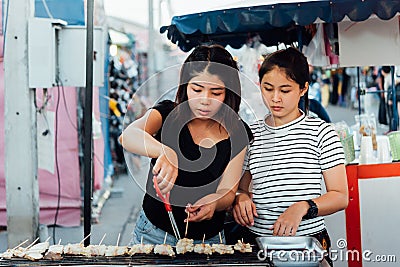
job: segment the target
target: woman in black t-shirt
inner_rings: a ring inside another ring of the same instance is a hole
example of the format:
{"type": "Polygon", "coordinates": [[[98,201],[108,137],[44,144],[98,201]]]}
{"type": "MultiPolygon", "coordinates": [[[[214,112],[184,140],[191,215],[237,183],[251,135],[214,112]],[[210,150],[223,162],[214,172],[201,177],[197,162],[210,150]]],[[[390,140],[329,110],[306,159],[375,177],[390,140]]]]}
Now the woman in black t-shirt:
{"type": "Polygon", "coordinates": [[[120,138],[123,147],[130,152],[152,158],[141,213],[137,220],[132,243],[141,243],[160,244],[164,242],[165,233],[167,232],[166,244],[175,245],[177,241],[164,205],[156,194],[153,184],[155,178],[162,194],[170,194],[170,200],[180,236],[184,237],[186,220],[190,221],[186,238],[195,239],[195,243],[201,243],[204,235],[208,243],[219,243],[219,233],[223,233],[225,211],[233,202],[242,172],[242,167],[247,146],[252,137],[251,132],[248,127],[238,116],[240,101],[240,82],[237,64],[229,53],[221,45],[198,46],[186,59],[180,71],[180,80],[175,101],[162,101],[149,110],[143,117],[129,125],[120,138]]]}

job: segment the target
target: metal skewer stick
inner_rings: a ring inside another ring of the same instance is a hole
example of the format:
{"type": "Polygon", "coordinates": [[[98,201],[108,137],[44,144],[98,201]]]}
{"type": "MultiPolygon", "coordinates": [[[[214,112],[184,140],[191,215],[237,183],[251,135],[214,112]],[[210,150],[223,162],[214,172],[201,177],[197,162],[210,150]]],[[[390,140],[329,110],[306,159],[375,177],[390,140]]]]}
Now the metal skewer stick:
{"type": "Polygon", "coordinates": [[[91,236],[91,233],[90,233],[78,244],[82,244],[85,240],[91,236]]]}
{"type": "Polygon", "coordinates": [[[219,237],[221,245],[223,243],[222,240],[221,232],[219,232],[219,237]]]}
{"type": "Polygon", "coordinates": [[[173,231],[176,238],[176,239],[180,239],[180,236],[178,228],[176,224],[176,222],[174,218],[173,219],[173,215],[172,212],[168,212],[168,216],[169,216],[173,231]]]}
{"type": "Polygon", "coordinates": [[[62,244],[61,243],[61,239],[59,239],[58,245],[62,244]]]}
{"type": "Polygon", "coordinates": [[[203,234],[202,244],[203,243],[204,245],[205,238],[205,234],[203,234]]]}
{"type": "Polygon", "coordinates": [[[99,247],[100,246],[104,239],[106,235],[106,233],[105,233],[99,243],[99,247]]]}
{"type": "Polygon", "coordinates": [[[52,238],[50,236],[44,241],[47,242],[52,238]]]}
{"type": "Polygon", "coordinates": [[[143,245],[143,236],[141,236],[141,245],[143,245]]]}

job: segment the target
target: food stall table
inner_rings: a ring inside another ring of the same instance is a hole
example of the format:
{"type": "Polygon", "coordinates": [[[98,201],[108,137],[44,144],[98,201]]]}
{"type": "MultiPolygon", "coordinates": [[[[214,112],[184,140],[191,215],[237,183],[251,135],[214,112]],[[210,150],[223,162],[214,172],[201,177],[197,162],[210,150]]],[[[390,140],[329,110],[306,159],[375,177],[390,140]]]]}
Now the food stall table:
{"type": "Polygon", "coordinates": [[[395,208],[399,202],[400,198],[398,191],[400,183],[400,162],[394,162],[385,164],[371,164],[365,165],[351,164],[346,166],[349,192],[349,205],[345,211],[346,221],[347,249],[353,251],[359,252],[359,259],[349,257],[348,262],[348,267],[359,267],[368,265],[373,266],[375,257],[369,262],[363,258],[362,252],[368,250],[373,253],[373,257],[381,252],[388,256],[388,254],[398,254],[398,248],[395,247],[395,236],[399,236],[397,228],[392,226],[400,224],[400,216],[391,208],[395,208]]]}

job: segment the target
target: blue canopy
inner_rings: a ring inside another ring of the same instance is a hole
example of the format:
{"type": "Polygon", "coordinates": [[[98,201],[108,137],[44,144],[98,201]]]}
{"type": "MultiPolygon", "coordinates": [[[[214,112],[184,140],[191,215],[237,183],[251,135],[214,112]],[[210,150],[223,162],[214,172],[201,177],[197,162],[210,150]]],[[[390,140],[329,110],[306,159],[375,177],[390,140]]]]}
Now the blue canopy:
{"type": "Polygon", "coordinates": [[[313,23],[318,19],[328,23],[338,23],[346,16],[353,21],[364,21],[374,14],[381,19],[386,20],[391,19],[400,9],[400,0],[318,0],[305,2],[300,0],[298,2],[270,4],[211,11],[173,17],[171,25],[161,27],[160,33],[167,32],[168,38],[186,52],[199,44],[212,41],[225,46],[229,44],[234,48],[240,48],[251,37],[258,34],[261,38],[261,42],[268,46],[276,45],[280,43],[290,44],[298,40],[300,35],[306,35],[305,26],[313,23]]]}

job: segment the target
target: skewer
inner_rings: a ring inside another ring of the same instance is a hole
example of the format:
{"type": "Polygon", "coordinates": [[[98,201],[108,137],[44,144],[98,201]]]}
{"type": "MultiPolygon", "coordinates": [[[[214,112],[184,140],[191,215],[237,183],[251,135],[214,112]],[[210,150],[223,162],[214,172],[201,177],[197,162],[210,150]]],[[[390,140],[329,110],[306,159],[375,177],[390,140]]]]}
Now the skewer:
{"type": "Polygon", "coordinates": [[[143,236],[141,236],[141,245],[143,245],[143,236]]]}
{"type": "Polygon", "coordinates": [[[82,244],[91,234],[90,232],[79,244],[82,244]]]}
{"type": "Polygon", "coordinates": [[[44,241],[47,242],[52,238],[50,236],[44,241]]]}
{"type": "Polygon", "coordinates": [[[58,245],[62,244],[61,243],[61,239],[59,239],[58,245]]]}
{"type": "Polygon", "coordinates": [[[35,244],[39,239],[39,237],[35,239],[29,246],[24,249],[27,250],[35,244]]]}
{"type": "Polygon", "coordinates": [[[118,236],[116,246],[118,246],[120,238],[120,234],[121,235],[119,232],[118,236]]]}
{"type": "Polygon", "coordinates": [[[166,243],[167,235],[168,233],[166,231],[164,241],[164,246],[166,243]]]}
{"type": "Polygon", "coordinates": [[[99,247],[100,246],[104,239],[106,235],[106,233],[105,233],[99,243],[99,247]]]}
{"type": "Polygon", "coordinates": [[[220,243],[222,244],[223,243],[222,240],[221,232],[219,232],[220,243]]]}
{"type": "Polygon", "coordinates": [[[21,246],[30,240],[28,239],[27,239],[12,249],[13,250],[14,250],[21,246]]]}
{"type": "Polygon", "coordinates": [[[213,253],[213,249],[211,245],[207,243],[205,243],[205,237],[206,237],[205,233],[203,234],[202,243],[200,244],[195,244],[194,247],[193,251],[197,253],[202,254],[211,255],[213,253]]]}
{"type": "Polygon", "coordinates": [[[188,211],[187,214],[186,224],[185,233],[185,238],[187,236],[188,228],[189,218],[190,214],[188,211]]]}

